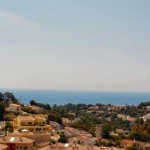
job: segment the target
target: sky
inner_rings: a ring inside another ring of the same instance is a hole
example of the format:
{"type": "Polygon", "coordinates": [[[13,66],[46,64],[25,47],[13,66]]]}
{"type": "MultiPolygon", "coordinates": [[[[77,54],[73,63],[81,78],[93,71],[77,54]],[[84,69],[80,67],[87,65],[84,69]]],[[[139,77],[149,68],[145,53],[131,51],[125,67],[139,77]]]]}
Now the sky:
{"type": "Polygon", "coordinates": [[[150,8],[150,0],[90,0],[48,0],[0,0],[0,88],[25,89],[38,89],[61,90],[76,90],[99,91],[139,91],[150,92],[150,8]]]}

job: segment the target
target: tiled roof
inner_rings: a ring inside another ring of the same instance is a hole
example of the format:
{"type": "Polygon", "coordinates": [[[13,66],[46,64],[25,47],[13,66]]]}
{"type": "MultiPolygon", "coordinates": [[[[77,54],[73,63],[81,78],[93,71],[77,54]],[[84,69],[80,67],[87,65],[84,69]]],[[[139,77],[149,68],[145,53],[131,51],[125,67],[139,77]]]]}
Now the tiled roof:
{"type": "Polygon", "coordinates": [[[14,103],[10,104],[10,106],[19,106],[20,108],[20,105],[16,104],[12,104],[14,103]]]}
{"type": "Polygon", "coordinates": [[[0,139],[0,143],[32,143],[35,141],[33,140],[28,138],[22,137],[16,137],[6,136],[1,138],[0,139]]]}
{"type": "Polygon", "coordinates": [[[2,150],[8,148],[8,146],[6,145],[0,144],[0,150],[2,150]]]}
{"type": "Polygon", "coordinates": [[[133,140],[123,139],[122,141],[121,139],[121,143],[131,144],[135,144],[137,142],[133,140]]]}
{"type": "MultiPolygon", "coordinates": [[[[80,145],[76,144],[76,146],[74,145],[69,145],[67,149],[68,150],[101,150],[105,148],[107,150],[112,150],[112,147],[102,147],[92,146],[88,146],[80,145]]],[[[60,150],[66,150],[65,146],[59,143],[57,147],[55,144],[53,145],[43,147],[38,149],[39,150],[57,150],[55,149],[60,150]]],[[[113,150],[122,150],[122,148],[119,148],[113,147],[113,150]]]]}
{"type": "Polygon", "coordinates": [[[22,121],[31,121],[29,120],[33,121],[36,119],[32,117],[34,116],[18,116],[18,119],[22,121]]]}

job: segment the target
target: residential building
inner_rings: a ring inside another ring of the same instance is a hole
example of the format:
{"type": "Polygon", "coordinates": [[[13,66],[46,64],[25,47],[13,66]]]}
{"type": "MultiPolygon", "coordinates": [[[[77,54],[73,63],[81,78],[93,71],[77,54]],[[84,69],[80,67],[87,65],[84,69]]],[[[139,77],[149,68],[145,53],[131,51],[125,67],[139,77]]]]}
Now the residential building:
{"type": "Polygon", "coordinates": [[[148,114],[144,115],[143,117],[141,117],[144,121],[144,122],[150,119],[150,114],[148,114]]]}
{"type": "Polygon", "coordinates": [[[146,148],[149,148],[150,150],[150,143],[146,143],[138,141],[137,142],[136,144],[137,150],[146,150],[146,148]]]}
{"type": "Polygon", "coordinates": [[[150,106],[146,106],[147,111],[150,111],[150,106]]]}
{"type": "Polygon", "coordinates": [[[10,111],[19,111],[20,109],[20,105],[12,103],[10,103],[8,109],[10,111]]]}
{"type": "Polygon", "coordinates": [[[71,144],[67,145],[69,144],[62,144],[58,143],[58,144],[51,145],[37,149],[40,150],[125,150],[123,148],[111,147],[102,147],[92,146],[88,146],[76,144],[69,145],[71,144]]]}
{"type": "Polygon", "coordinates": [[[64,118],[63,116],[62,120],[63,124],[69,124],[73,122],[67,118],[64,118]]]}
{"type": "Polygon", "coordinates": [[[8,150],[34,150],[35,146],[35,144],[34,140],[28,139],[30,138],[20,137],[16,137],[7,136],[0,138],[0,144],[3,144],[8,146],[8,150]]]}
{"type": "Polygon", "coordinates": [[[69,138],[69,144],[79,144],[86,145],[89,146],[87,145],[91,146],[95,144],[96,144],[96,138],[90,138],[86,136],[81,136],[83,135],[80,136],[69,138]]]}
{"type": "Polygon", "coordinates": [[[0,144],[0,150],[9,150],[9,147],[6,145],[0,144]]]}
{"type": "Polygon", "coordinates": [[[21,132],[25,129],[29,131],[30,132],[50,132],[51,130],[51,126],[46,124],[46,118],[43,117],[39,115],[21,115],[23,116],[19,116],[13,121],[15,122],[14,127],[14,129],[19,131],[21,132]]]}
{"type": "Polygon", "coordinates": [[[131,146],[135,145],[136,143],[136,141],[134,140],[123,139],[122,141],[121,139],[120,146],[126,149],[131,146]]]}

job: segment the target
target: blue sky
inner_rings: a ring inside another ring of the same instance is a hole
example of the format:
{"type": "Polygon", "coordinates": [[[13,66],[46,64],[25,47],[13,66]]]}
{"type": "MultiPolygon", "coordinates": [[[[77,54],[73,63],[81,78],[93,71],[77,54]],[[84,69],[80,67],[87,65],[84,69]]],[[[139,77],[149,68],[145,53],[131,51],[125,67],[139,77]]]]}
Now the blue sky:
{"type": "Polygon", "coordinates": [[[23,0],[4,0],[0,0],[0,66],[1,70],[0,81],[0,88],[50,89],[63,90],[85,90],[108,91],[150,91],[150,16],[150,0],[114,0],[93,0],[52,0],[29,0],[31,1],[23,0]]]}

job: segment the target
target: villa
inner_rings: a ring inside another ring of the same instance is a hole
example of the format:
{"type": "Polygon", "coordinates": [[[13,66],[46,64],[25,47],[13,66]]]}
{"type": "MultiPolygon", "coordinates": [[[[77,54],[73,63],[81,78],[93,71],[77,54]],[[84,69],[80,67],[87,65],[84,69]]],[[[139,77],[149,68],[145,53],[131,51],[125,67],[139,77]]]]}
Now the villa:
{"type": "Polygon", "coordinates": [[[28,138],[22,137],[16,137],[7,136],[0,138],[0,144],[3,144],[4,150],[34,150],[35,146],[35,144],[34,140],[28,138]]]}
{"type": "Polygon", "coordinates": [[[30,132],[50,132],[51,130],[51,126],[46,124],[46,118],[43,117],[39,115],[22,115],[24,116],[19,116],[14,120],[15,124],[14,125],[14,129],[15,129],[21,132],[24,131],[25,128],[27,132],[27,130],[30,132]]]}
{"type": "Polygon", "coordinates": [[[10,111],[19,111],[20,109],[20,105],[12,103],[10,103],[8,109],[10,111]]]}

